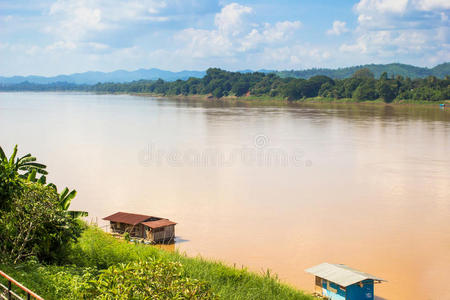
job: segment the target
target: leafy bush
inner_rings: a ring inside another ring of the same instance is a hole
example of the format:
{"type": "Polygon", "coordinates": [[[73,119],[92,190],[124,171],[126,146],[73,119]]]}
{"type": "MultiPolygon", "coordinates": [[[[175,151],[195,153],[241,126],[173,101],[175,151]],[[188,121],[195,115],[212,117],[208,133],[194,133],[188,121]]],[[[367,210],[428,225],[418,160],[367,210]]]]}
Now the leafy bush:
{"type": "Polygon", "coordinates": [[[185,299],[217,299],[207,283],[186,277],[181,264],[177,262],[169,262],[160,260],[150,259],[150,260],[114,265],[103,271],[97,279],[90,282],[91,286],[86,296],[91,299],[185,299]]]}
{"type": "Polygon", "coordinates": [[[35,183],[24,183],[21,191],[16,193],[12,196],[9,210],[2,211],[0,218],[0,250],[2,257],[15,263],[30,257],[35,256],[44,261],[53,261],[63,256],[71,241],[75,241],[82,231],[82,225],[78,222],[67,215],[63,210],[59,209],[59,200],[58,195],[53,188],[35,183]]]}

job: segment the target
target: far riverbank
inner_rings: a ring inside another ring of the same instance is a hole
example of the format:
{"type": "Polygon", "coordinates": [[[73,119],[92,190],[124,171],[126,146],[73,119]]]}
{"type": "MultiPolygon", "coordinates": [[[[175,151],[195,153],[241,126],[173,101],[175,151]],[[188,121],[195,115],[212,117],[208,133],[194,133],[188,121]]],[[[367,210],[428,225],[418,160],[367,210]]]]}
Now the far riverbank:
{"type": "Polygon", "coordinates": [[[210,95],[178,95],[174,96],[154,93],[99,93],[102,94],[122,94],[138,96],[148,96],[160,98],[169,98],[190,101],[194,101],[211,102],[227,104],[234,106],[259,107],[273,106],[274,107],[283,107],[294,106],[304,104],[355,104],[385,106],[402,106],[409,105],[430,107],[431,106],[437,107],[444,103],[446,108],[450,107],[450,100],[431,102],[432,101],[416,100],[394,100],[393,102],[387,103],[380,99],[374,100],[358,101],[352,98],[345,98],[339,99],[319,97],[306,98],[294,101],[290,101],[279,97],[257,96],[244,96],[240,97],[232,96],[225,96],[220,98],[216,98],[210,95]]]}

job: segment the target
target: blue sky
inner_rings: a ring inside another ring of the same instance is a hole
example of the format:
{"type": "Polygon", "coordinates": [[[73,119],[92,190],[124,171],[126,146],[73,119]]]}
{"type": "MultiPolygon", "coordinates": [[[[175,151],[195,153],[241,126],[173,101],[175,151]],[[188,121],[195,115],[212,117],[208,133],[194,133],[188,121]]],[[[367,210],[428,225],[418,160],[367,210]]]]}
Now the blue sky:
{"type": "Polygon", "coordinates": [[[314,1],[298,0],[257,1],[159,0],[43,0],[39,1],[23,0],[8,1],[0,0],[0,75],[47,75],[64,74],[91,70],[110,71],[118,69],[159,68],[175,71],[187,69],[202,70],[212,66],[231,70],[254,69],[302,69],[316,67],[339,67],[362,64],[399,62],[423,66],[432,66],[450,60],[450,0],[378,0],[342,1],[318,0],[314,1]]]}

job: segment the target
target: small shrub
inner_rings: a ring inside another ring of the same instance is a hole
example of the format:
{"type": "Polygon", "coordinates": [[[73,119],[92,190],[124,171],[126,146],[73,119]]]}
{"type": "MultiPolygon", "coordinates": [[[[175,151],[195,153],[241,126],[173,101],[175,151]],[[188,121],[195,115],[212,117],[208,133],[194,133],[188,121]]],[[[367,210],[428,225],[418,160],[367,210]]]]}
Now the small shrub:
{"type": "Polygon", "coordinates": [[[177,262],[170,262],[151,259],[152,260],[134,262],[126,264],[119,264],[102,271],[99,277],[95,280],[91,281],[91,286],[86,294],[87,298],[104,299],[208,299],[217,299],[208,285],[204,282],[186,277],[181,264],[177,262]]]}

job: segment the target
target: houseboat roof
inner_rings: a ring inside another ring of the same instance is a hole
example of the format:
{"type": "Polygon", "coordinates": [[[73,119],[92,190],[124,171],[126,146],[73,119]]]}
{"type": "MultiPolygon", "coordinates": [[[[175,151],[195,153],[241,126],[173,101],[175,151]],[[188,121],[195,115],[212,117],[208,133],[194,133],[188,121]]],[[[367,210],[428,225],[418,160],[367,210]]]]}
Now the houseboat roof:
{"type": "Polygon", "coordinates": [[[316,266],[306,269],[305,271],[318,277],[322,278],[340,285],[341,286],[346,287],[364,280],[370,279],[378,282],[387,281],[373,275],[356,270],[342,264],[337,264],[323,263],[316,266]]]}
{"type": "Polygon", "coordinates": [[[108,216],[102,219],[105,220],[115,222],[128,224],[132,225],[136,225],[142,222],[149,220],[152,216],[136,214],[122,212],[118,212],[114,214],[109,216],[108,216]]]}
{"type": "Polygon", "coordinates": [[[140,223],[142,224],[149,227],[153,229],[163,227],[172,225],[176,225],[178,223],[169,220],[167,219],[161,219],[161,220],[142,222],[140,223]]]}

